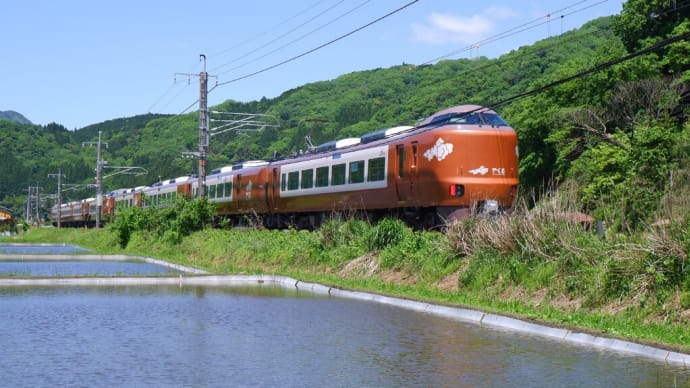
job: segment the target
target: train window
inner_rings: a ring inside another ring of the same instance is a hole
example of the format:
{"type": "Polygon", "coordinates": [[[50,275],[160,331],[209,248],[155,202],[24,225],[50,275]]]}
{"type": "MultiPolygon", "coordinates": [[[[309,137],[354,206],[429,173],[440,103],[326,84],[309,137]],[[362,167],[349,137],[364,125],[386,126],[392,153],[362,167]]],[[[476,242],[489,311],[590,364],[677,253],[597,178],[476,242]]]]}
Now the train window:
{"type": "Polygon", "coordinates": [[[288,190],[297,190],[299,187],[299,171],[295,171],[293,172],[289,172],[288,175],[288,190]]]}
{"type": "Polygon", "coordinates": [[[380,181],[385,179],[385,157],[378,157],[380,158],[368,159],[368,174],[367,181],[380,181]]]}
{"type": "Polygon", "coordinates": [[[349,167],[349,183],[360,183],[364,182],[364,161],[353,161],[355,162],[350,162],[349,167]]]}
{"type": "Polygon", "coordinates": [[[286,177],[286,173],[282,173],[281,176],[281,191],[285,191],[286,189],[286,181],[287,181],[286,177]]]}
{"type": "Polygon", "coordinates": [[[208,188],[208,196],[211,200],[212,199],[216,198],[216,185],[209,185],[208,188]]]}
{"type": "Polygon", "coordinates": [[[232,182],[225,182],[224,185],[224,196],[227,197],[231,197],[232,193],[232,182]]]}
{"type": "Polygon", "coordinates": [[[313,169],[309,169],[305,170],[301,170],[301,187],[302,189],[306,189],[313,188],[314,184],[314,173],[313,169]]]}
{"type": "Polygon", "coordinates": [[[318,167],[316,170],[316,187],[328,187],[329,169],[328,167],[318,167]]]}
{"type": "Polygon", "coordinates": [[[449,123],[454,124],[462,124],[475,125],[482,124],[482,123],[478,114],[474,113],[470,113],[470,114],[461,115],[456,117],[453,117],[448,120],[449,123]]]}
{"type": "Polygon", "coordinates": [[[481,115],[482,121],[487,123],[493,126],[508,126],[507,122],[503,121],[505,120],[497,114],[485,113],[483,113],[479,115],[481,115]]]}
{"type": "Polygon", "coordinates": [[[332,179],[331,184],[334,185],[341,185],[345,184],[345,178],[346,166],[343,162],[343,164],[337,164],[332,166],[332,175],[331,173],[332,179]]]}
{"type": "Polygon", "coordinates": [[[405,175],[405,156],[404,147],[403,145],[399,145],[397,146],[398,166],[398,176],[400,177],[404,177],[405,175]]]}
{"type": "Polygon", "coordinates": [[[237,180],[236,191],[238,196],[239,196],[241,188],[241,181],[242,175],[240,174],[237,175],[237,180]]]}

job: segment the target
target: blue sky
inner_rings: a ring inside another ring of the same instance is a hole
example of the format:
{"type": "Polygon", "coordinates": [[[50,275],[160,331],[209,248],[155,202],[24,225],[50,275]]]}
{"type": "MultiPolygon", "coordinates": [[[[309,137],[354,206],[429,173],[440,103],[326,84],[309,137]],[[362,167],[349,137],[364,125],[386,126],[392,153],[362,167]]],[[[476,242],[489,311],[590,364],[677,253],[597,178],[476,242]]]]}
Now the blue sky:
{"type": "Polygon", "coordinates": [[[209,94],[209,106],[229,99],[244,101],[275,97],[287,90],[314,81],[329,80],[350,72],[397,65],[434,63],[437,58],[468,58],[480,55],[492,58],[542,39],[576,28],[597,17],[619,13],[624,0],[488,0],[483,2],[451,0],[256,0],[200,0],[193,2],[174,0],[124,0],[104,2],[83,0],[11,0],[2,5],[0,34],[3,38],[3,54],[0,63],[0,110],[15,110],[40,125],[56,122],[73,129],[115,118],[147,113],[181,113],[192,105],[199,97],[198,78],[174,73],[198,74],[203,69],[200,54],[206,54],[211,89],[216,82],[223,83],[209,94]],[[285,64],[238,81],[233,81],[300,55],[359,28],[409,3],[414,3],[376,23],[322,48],[285,64]]]}

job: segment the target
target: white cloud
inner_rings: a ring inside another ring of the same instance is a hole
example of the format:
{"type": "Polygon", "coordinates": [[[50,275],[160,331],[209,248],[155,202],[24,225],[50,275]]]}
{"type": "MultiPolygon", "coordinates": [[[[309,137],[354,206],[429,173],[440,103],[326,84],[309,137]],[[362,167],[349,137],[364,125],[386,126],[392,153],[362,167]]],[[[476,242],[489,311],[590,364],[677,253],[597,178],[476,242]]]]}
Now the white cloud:
{"type": "Polygon", "coordinates": [[[415,23],[411,24],[411,28],[413,36],[412,41],[437,45],[451,43],[471,44],[486,38],[495,32],[496,22],[513,17],[516,14],[511,10],[504,7],[490,6],[480,14],[469,16],[461,16],[448,13],[441,13],[435,12],[430,14],[425,23],[415,23]]]}

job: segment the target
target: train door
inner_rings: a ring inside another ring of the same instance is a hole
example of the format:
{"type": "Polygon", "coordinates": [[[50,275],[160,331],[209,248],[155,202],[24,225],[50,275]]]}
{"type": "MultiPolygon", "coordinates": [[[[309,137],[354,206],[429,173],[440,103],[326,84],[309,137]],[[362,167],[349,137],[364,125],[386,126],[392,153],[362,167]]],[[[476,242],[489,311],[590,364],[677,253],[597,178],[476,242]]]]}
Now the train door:
{"type": "Polygon", "coordinates": [[[143,205],[143,196],[142,192],[135,192],[133,195],[133,206],[142,207],[143,205]]]}
{"type": "Polygon", "coordinates": [[[236,176],[235,193],[235,197],[236,209],[239,211],[245,210],[246,207],[244,203],[245,203],[244,199],[242,195],[242,174],[237,174],[236,176]]]}
{"type": "Polygon", "coordinates": [[[271,176],[266,186],[267,200],[267,204],[270,212],[277,210],[277,204],[276,200],[278,196],[279,183],[278,174],[278,168],[273,167],[272,170],[271,176]]]}
{"type": "Polygon", "coordinates": [[[178,197],[183,196],[187,198],[191,198],[192,194],[192,187],[191,183],[184,183],[186,184],[181,184],[177,186],[176,190],[177,194],[178,197]]]}
{"type": "MultiPolygon", "coordinates": [[[[261,198],[263,198],[262,206],[265,206],[265,210],[261,209],[262,214],[264,212],[269,214],[273,212],[272,206],[271,193],[272,179],[271,171],[267,168],[262,168],[257,175],[257,201],[261,198]]],[[[258,211],[260,209],[254,209],[258,211]]]]}
{"type": "Polygon", "coordinates": [[[408,206],[417,201],[419,191],[418,180],[418,170],[417,166],[418,160],[418,142],[412,142],[408,147],[403,144],[396,145],[396,189],[399,202],[407,202],[408,206]]]}

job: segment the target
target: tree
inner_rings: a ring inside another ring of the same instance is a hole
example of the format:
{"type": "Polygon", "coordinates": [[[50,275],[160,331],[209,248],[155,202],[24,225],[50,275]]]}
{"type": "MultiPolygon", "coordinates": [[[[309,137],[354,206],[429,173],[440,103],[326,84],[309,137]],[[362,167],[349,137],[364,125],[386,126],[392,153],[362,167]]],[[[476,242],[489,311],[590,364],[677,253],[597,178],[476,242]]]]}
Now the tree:
{"type": "MultiPolygon", "coordinates": [[[[614,30],[630,53],[652,45],[670,37],[679,35],[690,31],[690,7],[679,3],[675,0],[629,0],[623,4],[622,12],[614,20],[614,30]]],[[[660,50],[657,54],[664,64],[664,70],[668,73],[678,73],[690,69],[690,42],[683,40],[672,44],[660,50]]]]}

